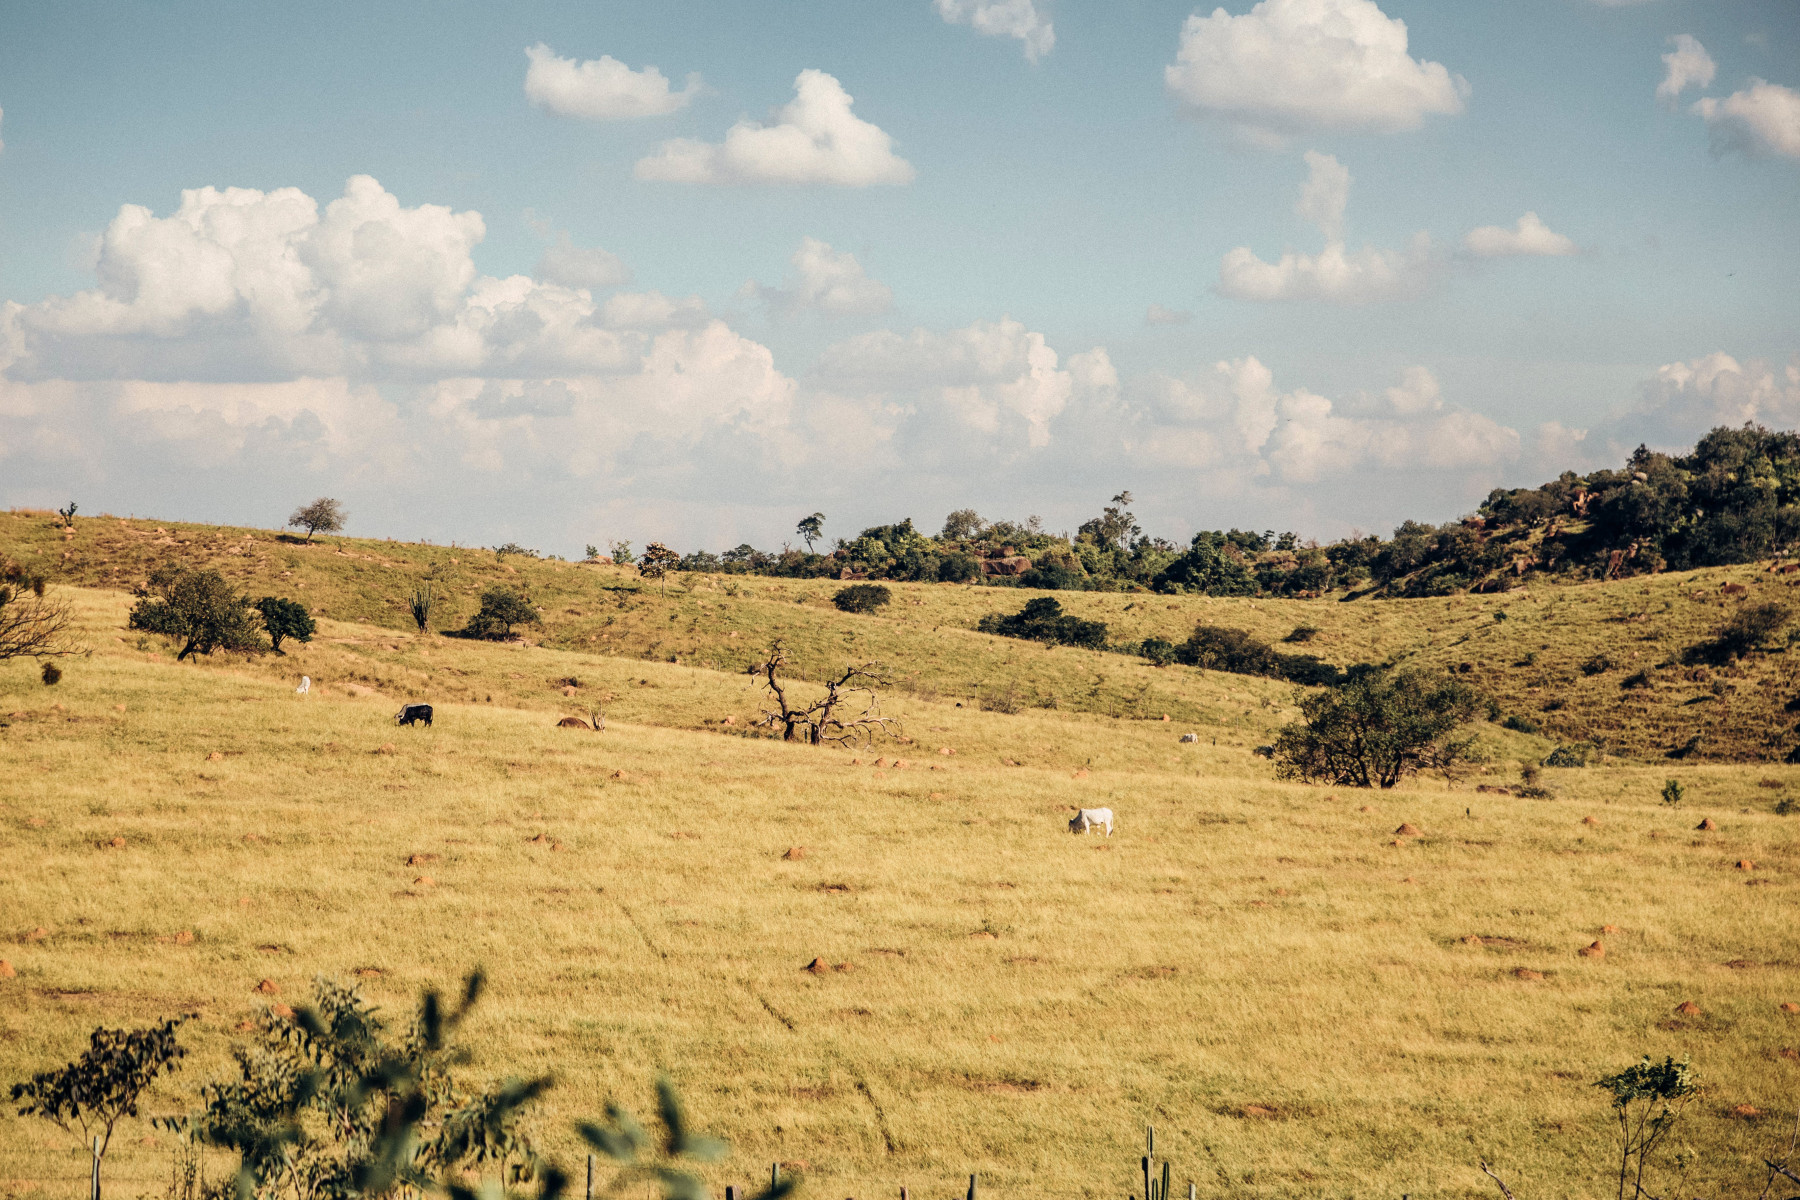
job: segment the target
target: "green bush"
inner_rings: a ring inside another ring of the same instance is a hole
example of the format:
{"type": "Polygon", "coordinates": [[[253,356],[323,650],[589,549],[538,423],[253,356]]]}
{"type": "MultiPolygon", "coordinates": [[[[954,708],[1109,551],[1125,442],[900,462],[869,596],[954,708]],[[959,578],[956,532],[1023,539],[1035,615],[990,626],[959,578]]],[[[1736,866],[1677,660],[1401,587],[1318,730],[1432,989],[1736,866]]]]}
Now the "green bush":
{"type": "Polygon", "coordinates": [[[1526,734],[1537,734],[1540,730],[1539,725],[1528,718],[1517,715],[1510,715],[1502,723],[1502,728],[1526,734]]]}
{"type": "Polygon", "coordinates": [[[972,555],[965,552],[955,552],[944,557],[939,561],[938,578],[939,582],[964,583],[979,579],[981,574],[979,560],[972,555]]]}
{"type": "Polygon", "coordinates": [[[483,592],[481,599],[481,607],[460,633],[461,637],[488,640],[505,640],[513,636],[513,625],[541,623],[537,610],[523,597],[509,589],[495,588],[483,592]]]}
{"type": "Polygon", "coordinates": [[[1480,700],[1474,689],[1453,677],[1428,675],[1418,670],[1365,669],[1353,672],[1341,685],[1301,699],[1302,719],[1281,729],[1274,751],[1278,777],[1343,786],[1391,788],[1404,777],[1429,768],[1451,773],[1471,758],[1477,738],[1461,730],[1479,714],[1480,700]]]}
{"type": "Polygon", "coordinates": [[[1579,748],[1564,746],[1558,746],[1543,761],[1542,766],[1557,768],[1581,768],[1587,765],[1586,755],[1579,748]]]}
{"type": "Polygon", "coordinates": [[[1140,646],[1140,654],[1156,667],[1165,667],[1177,661],[1177,650],[1173,643],[1161,638],[1144,639],[1140,646]]]}
{"type": "Polygon", "coordinates": [[[880,584],[857,583],[842,589],[833,596],[832,602],[839,610],[850,613],[868,613],[888,605],[892,598],[890,589],[880,584]]]}
{"type": "Polygon", "coordinates": [[[130,614],[129,628],[167,636],[183,643],[176,660],[181,661],[194,654],[209,655],[218,649],[258,653],[263,647],[252,620],[249,599],[234,592],[218,571],[189,569],[181,564],[167,562],[153,571],[139,601],[130,614]]]}
{"type": "Polygon", "coordinates": [[[265,628],[271,639],[273,648],[279,655],[282,641],[289,638],[304,643],[309,642],[316,631],[315,623],[303,605],[285,598],[266,596],[257,601],[253,607],[261,614],[265,628]]]}
{"type": "Polygon", "coordinates": [[[1058,601],[1047,596],[1030,600],[1019,613],[1008,615],[993,613],[983,617],[977,627],[979,631],[1003,636],[1100,649],[1105,648],[1107,627],[1103,622],[1086,621],[1064,613],[1058,601]]]}
{"type": "Polygon", "coordinates": [[[1338,681],[1343,674],[1339,669],[1313,656],[1285,654],[1243,630],[1199,623],[1190,637],[1176,652],[1178,661],[1205,669],[1282,679],[1308,686],[1329,685],[1338,681]]]}

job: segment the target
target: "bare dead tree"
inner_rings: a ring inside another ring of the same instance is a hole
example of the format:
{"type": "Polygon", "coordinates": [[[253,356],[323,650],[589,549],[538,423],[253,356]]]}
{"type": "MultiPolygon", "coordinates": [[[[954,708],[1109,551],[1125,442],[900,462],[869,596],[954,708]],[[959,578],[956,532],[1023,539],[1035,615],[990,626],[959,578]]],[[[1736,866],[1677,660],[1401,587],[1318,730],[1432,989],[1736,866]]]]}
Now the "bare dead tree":
{"type": "Polygon", "coordinates": [[[1491,1169],[1485,1161],[1480,1161],[1479,1166],[1483,1173],[1495,1181],[1503,1195],[1504,1200],[1515,1200],[1514,1195],[1502,1178],[1491,1169]]]}
{"type": "Polygon", "coordinates": [[[829,742],[847,744],[872,741],[877,734],[895,734],[898,722],[881,714],[878,689],[892,685],[878,662],[847,666],[841,674],[824,682],[825,696],[805,704],[788,699],[790,682],[780,678],[790,663],[785,647],[778,641],[772,645],[766,659],[751,671],[764,677],[764,684],[775,702],[775,709],[766,708],[758,724],[782,728],[783,741],[803,741],[814,746],[829,742]],[[846,708],[854,707],[860,697],[861,713],[847,718],[846,708]]]}
{"type": "Polygon", "coordinates": [[[21,657],[47,657],[71,654],[76,651],[67,636],[71,620],[70,610],[65,602],[47,595],[44,577],[28,573],[15,563],[0,564],[0,661],[21,657]]]}

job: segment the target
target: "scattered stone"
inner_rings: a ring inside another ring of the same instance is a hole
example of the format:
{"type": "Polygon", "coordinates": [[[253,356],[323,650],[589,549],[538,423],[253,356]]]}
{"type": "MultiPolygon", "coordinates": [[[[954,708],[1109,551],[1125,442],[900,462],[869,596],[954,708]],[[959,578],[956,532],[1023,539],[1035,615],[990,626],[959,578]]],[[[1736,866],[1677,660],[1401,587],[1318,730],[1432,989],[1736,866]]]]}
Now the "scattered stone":
{"type": "Polygon", "coordinates": [[[395,743],[384,743],[375,753],[386,755],[393,755],[396,751],[395,743]]]}
{"type": "Polygon", "coordinates": [[[1752,860],[1744,859],[1739,859],[1736,864],[1736,870],[1751,871],[1755,869],[1755,865],[1752,860]]]}
{"type": "Polygon", "coordinates": [[[1597,818],[1590,815],[1584,817],[1581,822],[1584,826],[1597,827],[1601,824],[1597,818]]]}
{"type": "Polygon", "coordinates": [[[427,875],[419,875],[413,882],[414,886],[428,888],[437,886],[435,880],[431,877],[427,875]]]}
{"type": "Polygon", "coordinates": [[[1417,837],[1422,836],[1421,831],[1409,823],[1404,823],[1394,830],[1396,835],[1404,837],[1417,837]]]}
{"type": "Polygon", "coordinates": [[[1083,779],[1088,778],[1090,774],[1089,770],[1085,768],[1081,768],[1074,772],[1072,778],[1077,779],[1083,779]]]}
{"type": "Polygon", "coordinates": [[[1518,980],[1529,982],[1539,982],[1545,979],[1545,973],[1527,968],[1521,967],[1515,969],[1513,973],[1518,980]]]}
{"type": "Polygon", "coordinates": [[[241,1020],[233,1026],[234,1031],[242,1033],[253,1031],[256,1027],[254,1022],[250,1020],[241,1020]]]}
{"type": "Polygon", "coordinates": [[[1800,1003],[1789,1001],[1787,1002],[1782,1002],[1779,1006],[1780,1011],[1791,1014],[1800,1014],[1800,1003]]]}
{"type": "Polygon", "coordinates": [[[433,853],[415,853],[406,858],[406,866],[419,866],[439,861],[440,856],[433,853]]]}
{"type": "Polygon", "coordinates": [[[1701,1015],[1702,1011],[1700,1007],[1690,999],[1675,1007],[1674,1011],[1679,1014],[1686,1016],[1696,1016],[1701,1015]]]}
{"type": "Polygon", "coordinates": [[[1602,943],[1598,939],[1578,952],[1582,956],[1597,959],[1605,957],[1606,951],[1602,943]]]}
{"type": "Polygon", "coordinates": [[[1164,713],[1166,714],[1162,714],[1160,720],[1163,722],[1169,722],[1170,718],[1168,714],[1164,713]]]}
{"type": "Polygon", "coordinates": [[[971,939],[978,940],[997,940],[997,936],[992,932],[985,930],[978,930],[969,935],[971,939]]]}
{"type": "Polygon", "coordinates": [[[1620,932],[1620,927],[1612,924],[1606,924],[1601,927],[1600,932],[1604,934],[1615,934],[1620,932]]]}
{"type": "Polygon", "coordinates": [[[9,961],[0,958],[0,978],[12,978],[16,977],[16,970],[9,961]]]}
{"type": "Polygon", "coordinates": [[[383,976],[385,972],[382,968],[369,966],[355,968],[353,973],[362,978],[378,978],[383,976]]]}
{"type": "Polygon", "coordinates": [[[806,857],[807,851],[805,847],[801,846],[794,846],[787,849],[781,857],[785,860],[792,861],[802,860],[806,857]]]}
{"type": "Polygon", "coordinates": [[[956,753],[952,748],[945,746],[947,747],[940,747],[937,752],[940,756],[952,756],[956,753]]]}
{"type": "Polygon", "coordinates": [[[292,1021],[295,1017],[295,1012],[291,1007],[281,1002],[277,1002],[271,1006],[271,1012],[276,1016],[282,1019],[292,1021]]]}
{"type": "Polygon", "coordinates": [[[873,766],[877,768],[883,768],[890,765],[885,757],[878,757],[873,766]]]}
{"type": "Polygon", "coordinates": [[[802,970],[818,975],[829,973],[831,969],[829,965],[821,958],[816,957],[802,970]]]}
{"type": "Polygon", "coordinates": [[[212,762],[222,760],[224,756],[221,752],[215,750],[207,754],[206,761],[212,762]]]}
{"type": "Polygon", "coordinates": [[[1718,827],[1710,817],[1702,820],[1694,829],[1701,831],[1715,831],[1718,827]]]}
{"type": "Polygon", "coordinates": [[[1364,805],[1359,807],[1359,812],[1371,814],[1378,812],[1373,806],[1368,805],[1364,805]]]}
{"type": "Polygon", "coordinates": [[[1776,1053],[1777,1057],[1791,1061],[1800,1061],[1800,1050],[1792,1047],[1782,1047],[1776,1053]]]}
{"type": "Polygon", "coordinates": [[[280,989],[272,980],[264,977],[253,989],[253,991],[260,994],[278,994],[280,989]]]}
{"type": "Polygon", "coordinates": [[[622,782],[632,782],[632,779],[622,770],[617,770],[610,775],[612,779],[622,782]]]}
{"type": "Polygon", "coordinates": [[[1248,1104],[1241,1107],[1240,1111],[1242,1116],[1249,1119],[1271,1120],[1279,1117],[1279,1110],[1269,1106],[1258,1104],[1248,1104]]]}
{"type": "Polygon", "coordinates": [[[35,928],[25,935],[26,942],[36,942],[44,940],[49,936],[49,931],[45,928],[41,926],[35,928]]]}
{"type": "Polygon", "coordinates": [[[1747,1103],[1734,1106],[1730,1111],[1730,1117],[1741,1119],[1753,1119],[1762,1116],[1762,1111],[1747,1103]]]}
{"type": "Polygon", "coordinates": [[[944,799],[944,793],[938,792],[933,792],[929,794],[929,798],[934,801],[940,801],[944,799]]]}
{"type": "Polygon", "coordinates": [[[720,723],[727,726],[731,726],[736,724],[735,716],[729,716],[729,715],[721,719],[720,723]]]}
{"type": "Polygon", "coordinates": [[[177,932],[173,938],[174,943],[178,945],[192,945],[195,941],[195,935],[189,930],[184,929],[177,932]]]}
{"type": "Polygon", "coordinates": [[[40,828],[46,825],[46,819],[41,817],[32,817],[27,820],[28,825],[35,828],[40,828]]]}
{"type": "Polygon", "coordinates": [[[113,707],[116,711],[122,712],[126,712],[126,705],[122,704],[114,704],[113,707]]]}

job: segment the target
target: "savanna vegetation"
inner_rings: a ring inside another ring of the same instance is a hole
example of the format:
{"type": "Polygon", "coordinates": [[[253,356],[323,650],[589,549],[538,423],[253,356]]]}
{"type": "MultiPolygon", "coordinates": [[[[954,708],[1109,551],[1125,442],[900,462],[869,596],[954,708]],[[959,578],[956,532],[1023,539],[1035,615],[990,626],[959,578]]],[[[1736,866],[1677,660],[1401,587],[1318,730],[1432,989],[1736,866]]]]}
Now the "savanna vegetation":
{"type": "MultiPolygon", "coordinates": [[[[1196,580],[1250,572],[1237,594],[1064,587],[1029,555],[1007,589],[681,568],[653,544],[650,572],[613,562],[246,529],[0,513],[0,553],[18,596],[61,612],[55,684],[29,652],[0,666],[0,1082],[50,1079],[104,1031],[152,1030],[178,1017],[182,1068],[145,1077],[105,1156],[109,1195],[165,1195],[206,1128],[215,1184],[287,1114],[346,1132],[307,1151],[327,1192],[351,1158],[385,1171],[387,1113],[433,1148],[421,1185],[505,1178],[532,1189],[627,1134],[607,1104],[645,1099],[662,1071],[731,1156],[676,1164],[712,1189],[766,1179],[772,1161],[818,1196],[994,1190],[1111,1197],[1134,1190],[1143,1123],[1156,1123],[1175,1187],[1222,1196],[1497,1194],[1485,1168],[1529,1195],[1749,1195],[1772,1181],[1800,1094],[1800,973],[1791,952],[1800,816],[1789,576],[1752,566],[1670,569],[1608,581],[1526,572],[1523,588],[1321,604],[1256,584],[1262,551],[1224,534],[1188,563],[1196,580]],[[463,1055],[440,1071],[417,997],[479,965],[490,983],[478,1006],[446,1001],[463,1055]],[[1113,838],[1069,836],[1073,806],[1113,808],[1113,838]],[[399,703],[434,704],[431,728],[394,729],[399,703]],[[844,611],[846,586],[882,587],[888,603],[844,611]],[[329,1060],[342,1066],[324,1091],[287,1086],[329,1060]],[[606,733],[556,724],[604,711],[606,733]]],[[[0,1115],[0,1197],[75,1195],[88,1179],[83,1138],[17,1106],[0,1115]]],[[[1097,531],[1134,551],[1127,496],[1097,531]]],[[[269,1195],[302,1193],[278,1171],[269,1195]]]]}

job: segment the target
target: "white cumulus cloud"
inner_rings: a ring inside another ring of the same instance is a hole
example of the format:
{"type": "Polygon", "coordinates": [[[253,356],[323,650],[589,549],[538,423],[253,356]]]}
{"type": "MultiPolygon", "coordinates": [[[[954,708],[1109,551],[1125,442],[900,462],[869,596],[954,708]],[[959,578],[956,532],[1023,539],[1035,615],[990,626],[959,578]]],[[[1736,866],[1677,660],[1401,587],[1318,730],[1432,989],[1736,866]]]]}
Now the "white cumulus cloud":
{"type": "Polygon", "coordinates": [[[1383,13],[1374,0],[1262,0],[1247,13],[1237,17],[1218,7],[1208,16],[1192,13],[1183,25],[1176,61],[1164,70],[1168,92],[1195,114],[1220,119],[1254,141],[1278,144],[1289,136],[1322,129],[1389,133],[1417,128],[1427,115],[1456,115],[1464,110],[1468,84],[1439,63],[1409,57],[1406,23],[1383,13]]]}
{"type": "Polygon", "coordinates": [[[933,0],[936,10],[947,23],[970,25],[981,34],[1016,38],[1021,42],[1027,59],[1036,62],[1051,51],[1055,43],[1054,25],[1039,14],[1033,0],[933,0]]]}
{"type": "Polygon", "coordinates": [[[1408,298],[1421,294],[1434,285],[1442,264],[1429,236],[1421,231],[1405,251],[1368,247],[1355,251],[1348,250],[1343,239],[1343,218],[1352,181],[1349,171],[1335,157],[1310,151],[1305,156],[1309,171],[1294,210],[1318,226],[1326,244],[1318,255],[1287,251],[1275,262],[1264,261],[1248,247],[1236,247],[1222,258],[1217,291],[1226,298],[1265,301],[1309,300],[1353,304],[1408,298]]]}
{"type": "Polygon", "coordinates": [[[781,287],[752,286],[752,290],[773,307],[785,311],[813,310],[830,315],[870,315],[884,312],[892,306],[892,288],[867,275],[863,267],[852,253],[838,251],[822,240],[807,236],[791,258],[792,269],[781,287]]]}
{"type": "Polygon", "coordinates": [[[852,113],[852,98],[835,77],[817,69],[806,69],[795,79],[795,99],[778,111],[770,125],[741,119],[718,145],[686,138],[666,141],[654,155],[640,159],[633,170],[638,179],[701,184],[799,185],[820,184],[853,187],[909,183],[914,177],[913,166],[893,153],[890,135],[852,113]]]}
{"type": "Polygon", "coordinates": [[[682,90],[673,91],[669,80],[654,65],[635,70],[609,56],[584,62],[558,56],[549,46],[540,43],[524,50],[529,62],[524,84],[525,93],[530,102],[560,115],[591,120],[620,120],[667,115],[686,107],[702,87],[700,74],[690,73],[682,90]]]}
{"type": "Polygon", "coordinates": [[[534,278],[571,288],[600,289],[628,283],[632,277],[631,269],[613,253],[597,247],[581,247],[574,245],[568,233],[564,231],[558,234],[554,243],[545,249],[533,271],[534,278]]]}
{"type": "Polygon", "coordinates": [[[1691,109],[1706,121],[1710,129],[1715,155],[1737,150],[1753,157],[1773,155],[1800,159],[1800,92],[1753,77],[1747,87],[1723,99],[1703,97],[1691,109]]]}
{"type": "Polygon", "coordinates": [[[1522,215],[1515,227],[1483,226],[1470,231],[1463,237],[1463,247],[1475,257],[1536,256],[1566,256],[1578,253],[1578,248],[1572,239],[1550,230],[1533,210],[1522,215]]]}
{"type": "Polygon", "coordinates": [[[1661,56],[1665,67],[1665,77],[1655,90],[1657,98],[1673,103],[1687,87],[1694,85],[1703,89],[1712,85],[1716,72],[1716,64],[1700,42],[1689,34],[1672,35],[1668,40],[1675,48],[1661,56]]]}
{"type": "Polygon", "coordinates": [[[1157,303],[1150,303],[1145,316],[1145,325],[1150,326],[1168,326],[1184,324],[1192,320],[1193,316],[1192,311],[1171,309],[1157,303]]]}

